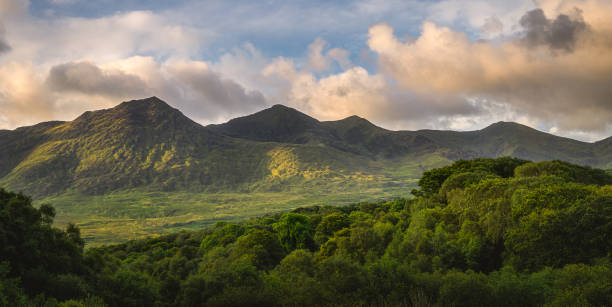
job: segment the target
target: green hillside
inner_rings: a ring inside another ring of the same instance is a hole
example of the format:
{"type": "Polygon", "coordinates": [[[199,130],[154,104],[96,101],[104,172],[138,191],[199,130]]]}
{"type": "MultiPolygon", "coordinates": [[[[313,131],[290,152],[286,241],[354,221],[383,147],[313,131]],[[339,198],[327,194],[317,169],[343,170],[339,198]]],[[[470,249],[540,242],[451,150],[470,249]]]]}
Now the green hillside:
{"type": "Polygon", "coordinates": [[[515,123],[498,123],[479,131],[463,132],[423,130],[419,131],[389,131],[376,126],[365,119],[354,116],[338,121],[321,122],[294,109],[280,105],[218,125],[201,126],[156,97],[122,103],[111,109],[87,112],[70,122],[50,122],[0,132],[0,186],[32,195],[37,204],[48,202],[56,206],[58,213],[56,221],[62,225],[72,221],[80,225],[88,242],[113,242],[213,223],[219,219],[232,220],[278,210],[290,209],[309,204],[344,204],[350,202],[407,196],[424,170],[445,165],[459,159],[482,157],[512,156],[536,161],[557,159],[579,164],[608,168],[612,165],[612,142],[608,139],[592,144],[554,136],[515,123]]]}

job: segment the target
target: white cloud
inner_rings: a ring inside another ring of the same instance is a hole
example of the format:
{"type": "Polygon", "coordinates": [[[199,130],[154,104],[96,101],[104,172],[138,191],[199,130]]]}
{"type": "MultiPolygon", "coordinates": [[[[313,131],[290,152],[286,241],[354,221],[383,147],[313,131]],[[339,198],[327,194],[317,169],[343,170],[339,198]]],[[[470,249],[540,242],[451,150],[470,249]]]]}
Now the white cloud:
{"type": "Polygon", "coordinates": [[[276,59],[262,71],[265,78],[279,78],[285,82],[284,87],[270,100],[279,103],[285,103],[321,120],[335,120],[354,115],[364,117],[386,127],[396,129],[408,129],[435,128],[434,123],[441,124],[445,129],[448,125],[437,120],[441,115],[449,118],[477,113],[477,109],[465,99],[458,99],[454,97],[440,96],[435,97],[420,94],[413,91],[407,91],[397,87],[382,74],[372,74],[362,67],[356,66],[341,72],[318,78],[307,69],[298,70],[293,60],[280,57],[276,59]],[[452,99],[457,101],[448,101],[452,99]]]}
{"type": "Polygon", "coordinates": [[[193,28],[176,23],[161,15],[148,11],[132,11],[98,18],[81,18],[73,17],[58,19],[39,19],[28,16],[6,23],[7,39],[12,47],[20,52],[15,52],[5,56],[4,61],[31,61],[36,64],[43,65],[62,63],[83,60],[89,60],[99,62],[105,62],[128,57],[137,54],[145,54],[157,57],[179,56],[186,57],[197,55],[205,42],[208,34],[206,30],[193,28]]]}
{"type": "MultiPolygon", "coordinates": [[[[478,35],[482,38],[489,38],[493,37],[492,33],[480,31],[493,18],[502,26],[501,30],[494,34],[510,35],[518,30],[516,27],[521,16],[527,11],[536,7],[533,0],[505,1],[504,0],[444,0],[435,3],[428,7],[428,15],[426,19],[439,25],[450,27],[459,24],[469,27],[470,34],[478,35]]],[[[495,26],[499,29],[499,25],[495,26]]]]}
{"type": "Polygon", "coordinates": [[[18,125],[32,124],[55,117],[55,107],[49,91],[47,89],[31,64],[12,62],[0,66],[0,116],[4,118],[5,127],[14,127],[18,125]]]}
{"type": "MultiPolygon", "coordinates": [[[[607,80],[612,79],[612,45],[608,44],[611,31],[589,16],[593,13],[586,8],[581,7],[584,11],[584,18],[590,29],[575,35],[575,48],[570,51],[553,49],[554,45],[525,46],[521,37],[498,44],[470,41],[465,34],[428,22],[424,23],[421,36],[412,42],[404,43],[395,36],[391,27],[382,23],[370,29],[369,47],[378,53],[382,70],[399,82],[404,89],[434,96],[447,95],[460,97],[474,97],[506,104],[540,123],[554,123],[563,131],[588,131],[599,133],[611,130],[612,106],[609,102],[612,92],[607,80]]],[[[603,8],[593,5],[599,12],[603,8]]]]}
{"type": "Polygon", "coordinates": [[[340,48],[336,48],[330,49],[325,52],[324,51],[329,45],[326,41],[320,38],[316,38],[308,47],[308,60],[306,68],[314,72],[320,73],[325,72],[331,69],[335,61],[341,68],[346,69],[350,66],[349,53],[348,51],[340,48]]]}

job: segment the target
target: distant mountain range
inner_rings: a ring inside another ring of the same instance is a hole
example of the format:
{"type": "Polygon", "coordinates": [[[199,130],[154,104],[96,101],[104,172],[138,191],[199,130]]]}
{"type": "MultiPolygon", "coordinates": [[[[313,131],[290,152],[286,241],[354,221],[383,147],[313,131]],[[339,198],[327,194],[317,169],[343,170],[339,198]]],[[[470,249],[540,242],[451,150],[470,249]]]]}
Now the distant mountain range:
{"type": "Polygon", "coordinates": [[[417,178],[422,171],[460,159],[507,156],[539,161],[556,159],[601,168],[612,168],[612,137],[593,143],[588,143],[552,135],[513,122],[498,122],[481,130],[464,132],[428,130],[410,131],[390,131],[376,126],[365,119],[355,116],[336,121],[319,121],[289,107],[277,105],[251,115],[230,120],[226,124],[202,126],[156,97],[120,103],[115,108],[88,112],[69,122],[52,121],[13,130],[0,130],[0,186],[24,192],[38,198],[69,192],[96,195],[124,189],[139,188],[148,190],[209,192],[224,191],[281,191],[297,186],[315,186],[343,182],[396,185],[405,180],[417,178]]]}

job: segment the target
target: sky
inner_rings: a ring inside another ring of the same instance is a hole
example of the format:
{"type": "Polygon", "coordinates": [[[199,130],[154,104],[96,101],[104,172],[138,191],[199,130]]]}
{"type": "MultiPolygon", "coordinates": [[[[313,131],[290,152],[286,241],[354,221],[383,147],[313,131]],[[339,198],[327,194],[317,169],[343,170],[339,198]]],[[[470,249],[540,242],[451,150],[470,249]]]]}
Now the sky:
{"type": "Polygon", "coordinates": [[[10,129],[49,120],[72,120],[85,111],[112,107],[123,101],[157,96],[201,124],[219,123],[278,104],[290,106],[320,120],[337,120],[353,115],[361,116],[384,128],[395,130],[439,129],[477,130],[499,121],[514,121],[557,135],[588,141],[596,141],[612,135],[612,0],[443,0],[439,1],[409,0],[302,1],[178,0],[0,0],[0,129],[10,129]]]}

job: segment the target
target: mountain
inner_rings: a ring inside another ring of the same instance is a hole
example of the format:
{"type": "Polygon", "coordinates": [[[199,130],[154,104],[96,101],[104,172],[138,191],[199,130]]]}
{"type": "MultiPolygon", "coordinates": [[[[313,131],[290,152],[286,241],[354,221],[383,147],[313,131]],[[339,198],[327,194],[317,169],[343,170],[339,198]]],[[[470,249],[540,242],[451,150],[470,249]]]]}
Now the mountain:
{"type": "Polygon", "coordinates": [[[534,161],[549,160],[562,160],[583,165],[604,167],[609,160],[599,153],[595,144],[578,141],[545,133],[523,125],[511,122],[497,122],[481,130],[465,132],[438,131],[424,130],[416,133],[422,133],[439,144],[445,144],[444,147],[456,149],[464,155],[460,158],[511,156],[534,161]]]}
{"type": "Polygon", "coordinates": [[[607,169],[612,170],[612,136],[605,139],[594,143],[594,150],[599,157],[600,161],[608,161],[606,162],[600,162],[599,167],[607,169]]]}
{"type": "Polygon", "coordinates": [[[585,165],[607,167],[611,162],[612,142],[610,138],[596,143],[586,143],[545,133],[516,123],[500,122],[478,131],[461,132],[428,130],[412,131],[390,131],[376,126],[365,119],[355,116],[336,121],[321,122],[294,109],[280,105],[218,125],[201,126],[156,97],[124,102],[114,108],[84,113],[71,122],[48,122],[28,127],[0,131],[0,184],[40,197],[70,191],[88,194],[101,194],[126,188],[147,187],[151,189],[205,191],[243,189],[266,189],[271,178],[278,177],[283,181],[311,181],[321,177],[346,177],[338,174],[361,173],[388,176],[383,169],[407,158],[420,158],[433,155],[449,161],[463,158],[512,156],[536,161],[558,159],[585,165]]]}
{"type": "Polygon", "coordinates": [[[536,161],[558,159],[593,167],[612,168],[612,138],[590,143],[555,136],[515,123],[499,122],[481,130],[464,132],[428,130],[410,131],[391,131],[378,127],[365,119],[355,116],[335,121],[320,121],[289,107],[279,105],[217,125],[202,126],[157,97],[125,102],[109,109],[87,112],[70,122],[52,121],[13,130],[0,130],[0,187],[32,195],[37,203],[52,203],[57,209],[59,225],[74,221],[80,226],[88,242],[113,242],[210,224],[220,220],[230,220],[315,204],[337,204],[409,195],[423,171],[448,164],[455,160],[482,157],[512,156],[536,161]]]}
{"type": "Polygon", "coordinates": [[[275,105],[267,109],[251,115],[237,118],[231,120],[225,124],[208,126],[209,129],[221,132],[229,136],[258,141],[267,141],[293,143],[299,144],[309,142],[309,136],[314,136],[322,132],[319,121],[304,114],[292,108],[281,105],[275,105]]]}
{"type": "MultiPolygon", "coordinates": [[[[148,99],[125,102],[111,109],[87,112],[70,122],[51,122],[4,132],[0,137],[0,143],[5,145],[0,153],[1,157],[16,157],[4,161],[0,174],[4,175],[0,182],[12,189],[22,190],[35,196],[43,196],[71,190],[89,194],[99,194],[118,189],[149,185],[155,188],[174,189],[193,184],[202,186],[212,184],[213,178],[207,177],[208,171],[220,153],[240,147],[233,140],[201,126],[157,98],[153,97],[148,99]]],[[[218,182],[229,180],[234,172],[230,169],[223,178],[214,178],[218,182]]]]}
{"type": "Polygon", "coordinates": [[[297,144],[325,145],[343,151],[363,155],[373,156],[382,151],[386,147],[386,143],[401,143],[400,140],[388,140],[389,131],[376,126],[365,119],[356,116],[352,116],[338,121],[321,122],[294,109],[280,105],[276,105],[270,108],[251,115],[234,119],[224,124],[218,125],[209,125],[208,128],[231,137],[264,142],[275,142],[297,144]]]}
{"type": "Polygon", "coordinates": [[[481,130],[464,132],[431,130],[407,131],[390,131],[376,126],[365,119],[355,116],[336,121],[320,122],[294,109],[278,105],[251,115],[231,120],[224,124],[207,126],[230,137],[269,142],[284,142],[300,144],[321,143],[340,150],[374,157],[391,158],[417,153],[424,154],[438,152],[451,160],[485,157],[511,156],[531,160],[563,160],[584,165],[604,167],[610,163],[610,157],[605,157],[612,147],[612,137],[595,143],[587,143],[542,132],[524,125],[511,122],[497,122],[481,130]]]}

